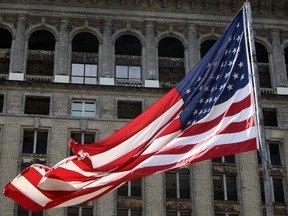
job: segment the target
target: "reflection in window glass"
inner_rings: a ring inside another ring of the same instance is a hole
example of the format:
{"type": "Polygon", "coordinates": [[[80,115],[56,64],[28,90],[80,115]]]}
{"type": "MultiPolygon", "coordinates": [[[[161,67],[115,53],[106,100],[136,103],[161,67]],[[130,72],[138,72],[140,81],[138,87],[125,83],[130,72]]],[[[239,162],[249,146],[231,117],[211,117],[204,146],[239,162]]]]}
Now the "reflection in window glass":
{"type": "Polygon", "coordinates": [[[123,66],[117,65],[116,68],[116,79],[127,79],[128,77],[128,68],[127,66],[123,66]]]}
{"type": "Polygon", "coordinates": [[[71,111],[71,115],[74,116],[91,117],[95,117],[96,115],[96,104],[95,102],[83,101],[74,101],[72,102],[71,111]]]}
{"type": "Polygon", "coordinates": [[[84,64],[74,64],[76,63],[72,64],[72,76],[83,76],[84,74],[84,64]]]}
{"type": "Polygon", "coordinates": [[[96,64],[88,64],[72,63],[71,81],[72,83],[81,84],[97,84],[97,72],[98,68],[96,64]]]}
{"type": "Polygon", "coordinates": [[[141,74],[140,67],[132,66],[130,66],[129,69],[129,79],[136,80],[141,80],[141,74]]]}
{"type": "Polygon", "coordinates": [[[116,65],[116,79],[120,79],[135,80],[141,80],[141,67],[139,66],[130,66],[116,65]]]}

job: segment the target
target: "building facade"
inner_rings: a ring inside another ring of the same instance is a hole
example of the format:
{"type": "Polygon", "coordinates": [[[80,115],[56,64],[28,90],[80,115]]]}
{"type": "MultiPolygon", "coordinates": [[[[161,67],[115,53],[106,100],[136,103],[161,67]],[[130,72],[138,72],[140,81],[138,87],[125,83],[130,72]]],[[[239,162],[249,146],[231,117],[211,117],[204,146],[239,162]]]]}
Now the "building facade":
{"type": "MultiPolygon", "coordinates": [[[[243,4],[239,1],[202,0],[62,0],[0,0],[0,186],[2,190],[21,170],[33,163],[40,163],[52,166],[72,153],[67,144],[70,137],[81,143],[89,143],[106,138],[150,106],[180,81],[210,48],[243,4]]],[[[265,201],[263,185],[262,156],[255,151],[212,159],[133,181],[99,199],[87,204],[32,213],[27,211],[2,195],[0,197],[0,215],[7,216],[142,216],[260,216],[265,215],[265,201]]],[[[254,26],[262,105],[269,164],[269,169],[274,215],[280,216],[288,215],[287,201],[288,195],[288,62],[288,2],[284,0],[256,0],[251,3],[254,26]]]]}

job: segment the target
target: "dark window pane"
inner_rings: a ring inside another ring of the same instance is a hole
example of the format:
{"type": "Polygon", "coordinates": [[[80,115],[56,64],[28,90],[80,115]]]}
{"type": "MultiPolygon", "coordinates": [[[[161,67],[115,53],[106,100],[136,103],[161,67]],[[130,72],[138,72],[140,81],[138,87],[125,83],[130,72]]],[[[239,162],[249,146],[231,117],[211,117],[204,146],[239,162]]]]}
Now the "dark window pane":
{"type": "Polygon", "coordinates": [[[33,153],[34,137],[34,131],[24,131],[23,141],[22,152],[23,153],[33,153]]]}
{"type": "Polygon", "coordinates": [[[177,211],[172,211],[168,210],[166,213],[166,216],[177,216],[177,211]]]}
{"type": "Polygon", "coordinates": [[[177,198],[177,186],[176,177],[176,173],[167,172],[165,173],[166,179],[166,197],[171,198],[177,198]]]}
{"type": "MultiPolygon", "coordinates": [[[[17,216],[30,216],[29,213],[29,211],[28,211],[19,205],[18,206],[18,211],[17,216]]],[[[43,212],[41,211],[37,211],[39,212],[31,212],[31,216],[43,216],[43,212]]]]}
{"type": "Polygon", "coordinates": [[[72,42],[72,52],[77,52],[94,53],[98,53],[99,42],[96,36],[91,33],[87,32],[81,32],[74,36],[72,42]]]}
{"type": "Polygon", "coordinates": [[[25,109],[24,113],[27,114],[36,114],[49,115],[50,103],[50,98],[48,97],[29,96],[28,96],[26,98],[25,105],[25,109]]]}
{"type": "Polygon", "coordinates": [[[37,140],[36,153],[39,154],[46,154],[47,152],[47,144],[48,136],[48,132],[41,132],[37,131],[37,140]]]}
{"type": "Polygon", "coordinates": [[[217,40],[207,40],[202,43],[200,49],[201,57],[202,59],[205,55],[212,47],[216,41],[217,40]]]}
{"type": "Polygon", "coordinates": [[[3,111],[4,97],[4,95],[0,95],[0,113],[4,112],[3,111]]]}
{"type": "Polygon", "coordinates": [[[281,165],[281,160],[279,148],[279,144],[275,143],[272,144],[272,143],[269,144],[270,156],[271,164],[274,165],[281,165]]]}
{"type": "Polygon", "coordinates": [[[117,117],[119,118],[132,119],[136,117],[140,114],[141,114],[142,110],[142,102],[134,101],[118,101],[117,108],[117,117]]]}
{"type": "Polygon", "coordinates": [[[2,28],[0,28],[0,48],[6,49],[10,49],[11,48],[12,40],[12,35],[10,31],[6,29],[2,28]]]}
{"type": "Polygon", "coordinates": [[[54,36],[51,32],[44,30],[39,30],[32,33],[29,38],[29,44],[28,49],[31,50],[43,50],[54,51],[55,47],[55,41],[56,41],[54,36]]]}
{"type": "Polygon", "coordinates": [[[190,185],[189,174],[187,173],[179,173],[179,179],[180,183],[179,181],[180,189],[180,198],[189,199],[190,197],[190,185]]]}
{"type": "Polygon", "coordinates": [[[74,132],[71,133],[71,138],[77,142],[79,143],[83,142],[81,140],[81,133],[79,132],[80,133],[74,132]]]}
{"type": "Polygon", "coordinates": [[[225,159],[225,163],[230,163],[234,164],[235,162],[235,156],[233,155],[228,155],[230,156],[225,156],[224,159],[225,159]]]}
{"type": "Polygon", "coordinates": [[[128,182],[126,182],[126,183],[122,185],[122,186],[117,189],[117,195],[120,196],[128,196],[128,182]]]}
{"type": "Polygon", "coordinates": [[[141,179],[137,179],[132,181],[131,182],[131,196],[140,196],[142,195],[141,184],[141,179]]]}
{"type": "Polygon", "coordinates": [[[217,163],[222,163],[222,157],[217,157],[219,158],[214,158],[213,157],[212,162],[217,163]]]}
{"type": "Polygon", "coordinates": [[[117,216],[128,216],[128,209],[117,209],[117,216]]]}
{"type": "Polygon", "coordinates": [[[93,208],[83,208],[82,206],[82,216],[93,216],[93,208]]]}
{"type": "Polygon", "coordinates": [[[274,194],[275,202],[281,202],[281,203],[285,202],[284,193],[283,183],[283,179],[281,178],[273,178],[273,182],[274,194]]]}
{"type": "Polygon", "coordinates": [[[180,58],[184,58],[184,47],[181,41],[175,38],[171,37],[168,37],[164,38],[159,41],[158,50],[158,56],[161,57],[180,58]]]}
{"type": "Polygon", "coordinates": [[[137,37],[130,35],[124,35],[117,38],[115,44],[115,54],[118,55],[128,55],[141,56],[142,48],[141,42],[140,41],[137,37]]]}
{"type": "Polygon", "coordinates": [[[95,134],[93,133],[85,133],[84,136],[84,144],[88,144],[96,142],[95,141],[95,134]]]}
{"type": "Polygon", "coordinates": [[[132,208],[131,212],[131,216],[142,216],[142,210],[133,210],[132,208]]]}
{"type": "Polygon", "coordinates": [[[224,200],[224,193],[223,180],[223,176],[221,175],[214,175],[213,178],[213,184],[214,196],[214,200],[224,200]]]}
{"type": "Polygon", "coordinates": [[[236,176],[230,176],[226,175],[226,179],[227,195],[227,200],[231,200],[236,201],[238,200],[237,191],[237,187],[236,176]]]}
{"type": "Polygon", "coordinates": [[[277,115],[276,110],[270,109],[263,109],[264,125],[267,126],[278,126],[277,119],[277,115]]]}

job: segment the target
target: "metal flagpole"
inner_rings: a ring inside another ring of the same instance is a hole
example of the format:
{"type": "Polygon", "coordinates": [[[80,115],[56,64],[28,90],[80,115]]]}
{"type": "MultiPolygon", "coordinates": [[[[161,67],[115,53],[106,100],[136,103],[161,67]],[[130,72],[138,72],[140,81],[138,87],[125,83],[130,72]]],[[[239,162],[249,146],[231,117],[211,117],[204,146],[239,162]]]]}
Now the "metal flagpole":
{"type": "Polygon", "coordinates": [[[265,192],[265,196],[266,212],[267,216],[273,216],[272,193],[270,181],[269,169],[268,154],[267,146],[265,137],[264,122],[263,115],[261,107],[261,97],[259,81],[259,75],[257,66],[256,51],[254,38],[254,34],[252,24],[252,16],[250,2],[246,1],[244,4],[246,11],[246,16],[248,31],[248,39],[250,51],[252,59],[252,79],[254,87],[254,95],[256,114],[256,124],[258,128],[258,149],[260,153],[262,159],[263,177],[264,188],[265,192]]]}

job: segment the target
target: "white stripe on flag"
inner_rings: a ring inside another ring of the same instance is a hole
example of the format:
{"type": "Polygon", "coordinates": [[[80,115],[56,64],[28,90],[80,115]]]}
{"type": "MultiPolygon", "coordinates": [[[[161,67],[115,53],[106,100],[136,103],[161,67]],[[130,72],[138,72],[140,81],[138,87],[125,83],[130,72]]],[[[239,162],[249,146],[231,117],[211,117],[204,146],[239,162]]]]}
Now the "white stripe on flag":
{"type": "Polygon", "coordinates": [[[180,109],[183,104],[183,100],[181,99],[176,103],[169,109],[146,127],[120,144],[111,149],[100,154],[94,155],[90,158],[92,162],[94,168],[100,167],[113,161],[126,154],[136,148],[143,143],[149,139],[154,136],[154,135],[170,118],[176,112],[180,109]]]}

